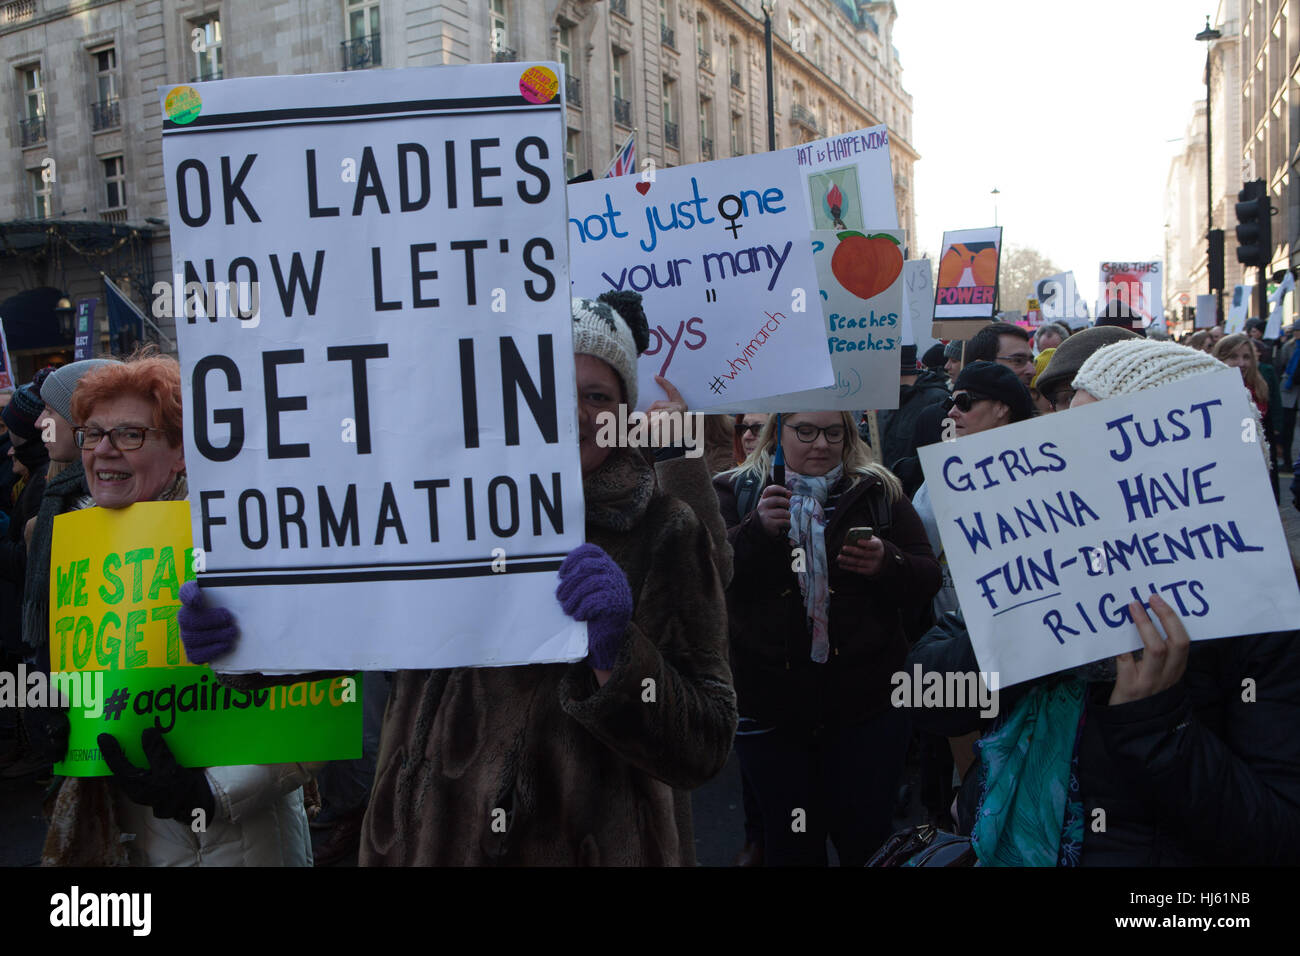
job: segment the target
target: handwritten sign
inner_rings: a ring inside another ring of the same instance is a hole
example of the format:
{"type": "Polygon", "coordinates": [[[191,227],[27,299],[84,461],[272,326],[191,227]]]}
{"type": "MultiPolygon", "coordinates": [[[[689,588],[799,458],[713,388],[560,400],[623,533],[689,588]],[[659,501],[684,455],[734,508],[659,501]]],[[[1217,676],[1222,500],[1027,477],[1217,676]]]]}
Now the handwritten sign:
{"type": "Polygon", "coordinates": [[[1164,325],[1162,294],[1162,263],[1158,261],[1114,261],[1100,263],[1097,312],[1099,318],[1108,314],[1108,310],[1116,308],[1123,303],[1135,317],[1135,323],[1142,325],[1164,325]]]}
{"type": "Polygon", "coordinates": [[[905,261],[903,276],[903,294],[904,312],[907,318],[903,345],[913,344],[917,346],[918,355],[922,355],[939,340],[932,335],[934,304],[933,275],[929,259],[905,261]]]}
{"type": "Polygon", "coordinates": [[[897,229],[899,225],[890,158],[888,126],[881,125],[791,147],[805,180],[809,200],[810,226],[813,230],[856,230],[897,229]]]}
{"type": "Polygon", "coordinates": [[[1089,324],[1089,316],[1087,304],[1079,294],[1076,280],[1072,270],[1040,279],[1035,284],[1035,297],[1038,301],[1043,323],[1053,322],[1062,323],[1072,330],[1083,328],[1089,324]]]}
{"type": "Polygon", "coordinates": [[[658,171],[653,180],[624,177],[572,185],[568,189],[570,273],[574,294],[592,297],[610,289],[628,289],[642,293],[652,341],[639,360],[641,408],[661,397],[653,376],[662,375],[676,386],[692,410],[705,411],[795,390],[826,385],[834,380],[826,348],[817,278],[805,225],[801,181],[793,152],[779,151],[658,171]]]}
{"type": "Polygon", "coordinates": [[[101,776],[110,772],[98,753],[97,735],[110,732],[139,767],[147,764],[141,749],[141,732],[150,725],[161,729],[178,760],[186,767],[353,758],[360,755],[360,695],[358,678],[343,678],[253,692],[235,691],[219,684],[209,667],[192,665],[184,653],[176,617],[181,583],[194,577],[188,501],[139,503],[124,509],[91,508],[57,516],[53,530],[50,584],[51,669],[58,674],[79,673],[82,695],[68,712],[71,729],[67,757],[54,771],[67,776],[101,776]]]}
{"type": "Polygon", "coordinates": [[[1225,334],[1236,334],[1244,331],[1244,324],[1247,319],[1251,305],[1254,285],[1234,285],[1231,302],[1225,317],[1225,334]]]}
{"type": "Polygon", "coordinates": [[[187,291],[177,322],[187,420],[185,452],[204,589],[241,621],[256,621],[221,667],[233,671],[359,670],[516,664],[579,659],[585,654],[585,627],[565,615],[554,595],[558,564],[584,537],[564,210],[563,117],[554,64],[509,64],[238,79],[194,86],[198,115],[164,122],[163,143],[174,273],[185,286],[234,281],[238,309],[197,311],[187,291]],[[250,277],[260,284],[257,309],[242,296],[250,277]]]}
{"type": "Polygon", "coordinates": [[[1247,395],[1237,370],[1230,369],[921,448],[920,453],[944,548],[981,669],[999,672],[1004,687],[1142,646],[1126,605],[1157,592],[1180,614],[1191,638],[1199,640],[1277,630],[1300,618],[1300,599],[1247,395]]]}
{"type": "Polygon", "coordinates": [[[818,230],[811,233],[823,312],[826,318],[825,341],[835,375],[835,385],[765,398],[759,403],[710,410],[733,412],[756,411],[786,412],[899,407],[899,355],[907,326],[903,313],[904,264],[902,253],[903,234],[897,229],[872,231],[869,236],[850,231],[840,233],[818,230]]]}

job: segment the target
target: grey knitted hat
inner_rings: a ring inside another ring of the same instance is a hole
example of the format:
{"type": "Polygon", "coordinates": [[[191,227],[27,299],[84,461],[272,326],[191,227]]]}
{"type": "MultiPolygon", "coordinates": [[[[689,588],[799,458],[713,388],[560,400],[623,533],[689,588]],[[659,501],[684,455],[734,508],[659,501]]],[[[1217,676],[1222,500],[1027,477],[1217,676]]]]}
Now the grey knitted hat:
{"type": "Polygon", "coordinates": [[[1100,348],[1083,362],[1073,380],[1073,388],[1085,390],[1100,400],[1157,387],[1226,367],[1222,362],[1204,352],[1171,342],[1141,339],[1113,343],[1100,348]]]}
{"type": "Polygon", "coordinates": [[[94,358],[75,362],[63,366],[51,373],[40,386],[40,396],[46,405],[67,421],[71,421],[71,400],[80,378],[93,369],[103,366],[118,363],[115,359],[94,358]]]}
{"type": "Polygon", "coordinates": [[[629,408],[636,408],[638,398],[637,377],[637,357],[649,344],[648,326],[641,304],[641,295],[634,292],[608,292],[596,299],[576,298],[572,299],[573,339],[573,353],[591,355],[604,361],[615,369],[624,384],[629,408]]]}

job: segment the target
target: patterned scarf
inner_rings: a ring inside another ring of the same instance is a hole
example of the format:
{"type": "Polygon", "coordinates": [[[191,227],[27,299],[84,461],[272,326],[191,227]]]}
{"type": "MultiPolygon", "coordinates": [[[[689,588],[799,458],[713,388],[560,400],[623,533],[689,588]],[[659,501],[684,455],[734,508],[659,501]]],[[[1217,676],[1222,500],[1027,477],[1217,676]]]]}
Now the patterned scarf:
{"type": "Polygon", "coordinates": [[[981,796],[970,838],[981,866],[1052,866],[1076,863],[1082,842],[1083,816],[1078,783],[1077,751],[1085,705],[1086,683],[1076,677],[1049,684],[1038,685],[1022,698],[997,728],[978,740],[981,762],[981,796]]]}
{"type": "Polygon", "coordinates": [[[825,663],[829,655],[828,620],[828,564],[825,541],[825,522],[824,507],[829,491],[844,473],[841,463],[824,476],[812,477],[801,475],[787,468],[787,484],[791,491],[791,526],[787,535],[791,543],[802,549],[805,569],[798,575],[808,617],[813,627],[811,658],[816,663],[825,663]]]}

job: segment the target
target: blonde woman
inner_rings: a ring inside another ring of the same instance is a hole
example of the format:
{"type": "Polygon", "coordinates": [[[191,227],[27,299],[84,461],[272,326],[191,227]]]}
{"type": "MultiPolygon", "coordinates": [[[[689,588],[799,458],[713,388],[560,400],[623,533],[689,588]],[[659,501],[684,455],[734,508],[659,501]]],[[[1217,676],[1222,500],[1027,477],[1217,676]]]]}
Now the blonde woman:
{"type": "Polygon", "coordinates": [[[909,731],[906,713],[891,706],[891,676],[901,668],[908,647],[899,616],[929,602],[940,586],[940,572],[921,523],[894,475],[873,462],[849,412],[802,412],[771,416],[762,429],[757,446],[741,465],[713,480],[735,555],[735,575],[727,593],[732,657],[740,716],[735,748],[758,798],[764,823],[765,865],[826,865],[825,840],[830,835],[842,865],[862,865],[889,834],[893,801],[902,772],[909,731]],[[784,456],[784,484],[774,480],[772,464],[778,440],[784,456]]]}
{"type": "Polygon", "coordinates": [[[1262,417],[1267,421],[1269,402],[1269,390],[1264,378],[1260,371],[1257,353],[1252,340],[1248,335],[1240,333],[1225,336],[1216,344],[1211,354],[1227,365],[1240,369],[1245,384],[1250,391],[1262,417]]]}

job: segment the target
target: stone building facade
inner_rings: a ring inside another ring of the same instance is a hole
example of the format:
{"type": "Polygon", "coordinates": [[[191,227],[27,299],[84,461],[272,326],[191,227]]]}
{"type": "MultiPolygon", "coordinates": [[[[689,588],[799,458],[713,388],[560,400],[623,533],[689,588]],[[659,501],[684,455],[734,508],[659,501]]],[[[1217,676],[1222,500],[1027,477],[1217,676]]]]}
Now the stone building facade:
{"type": "MultiPolygon", "coordinates": [[[[11,0],[0,4],[0,95],[6,104],[0,189],[0,301],[33,286],[57,288],[70,298],[101,294],[100,272],[109,274],[145,307],[153,279],[170,273],[166,194],[162,174],[160,85],[216,79],[515,60],[559,60],[567,67],[566,163],[573,173],[590,168],[599,176],[631,132],[636,135],[638,161],[673,166],[768,149],[763,6],[758,0],[228,0],[11,0]]],[[[778,0],[767,2],[773,27],[776,145],[780,148],[879,123],[888,123],[900,225],[914,233],[912,105],[891,36],[898,10],[892,0],[778,0]]]]}

